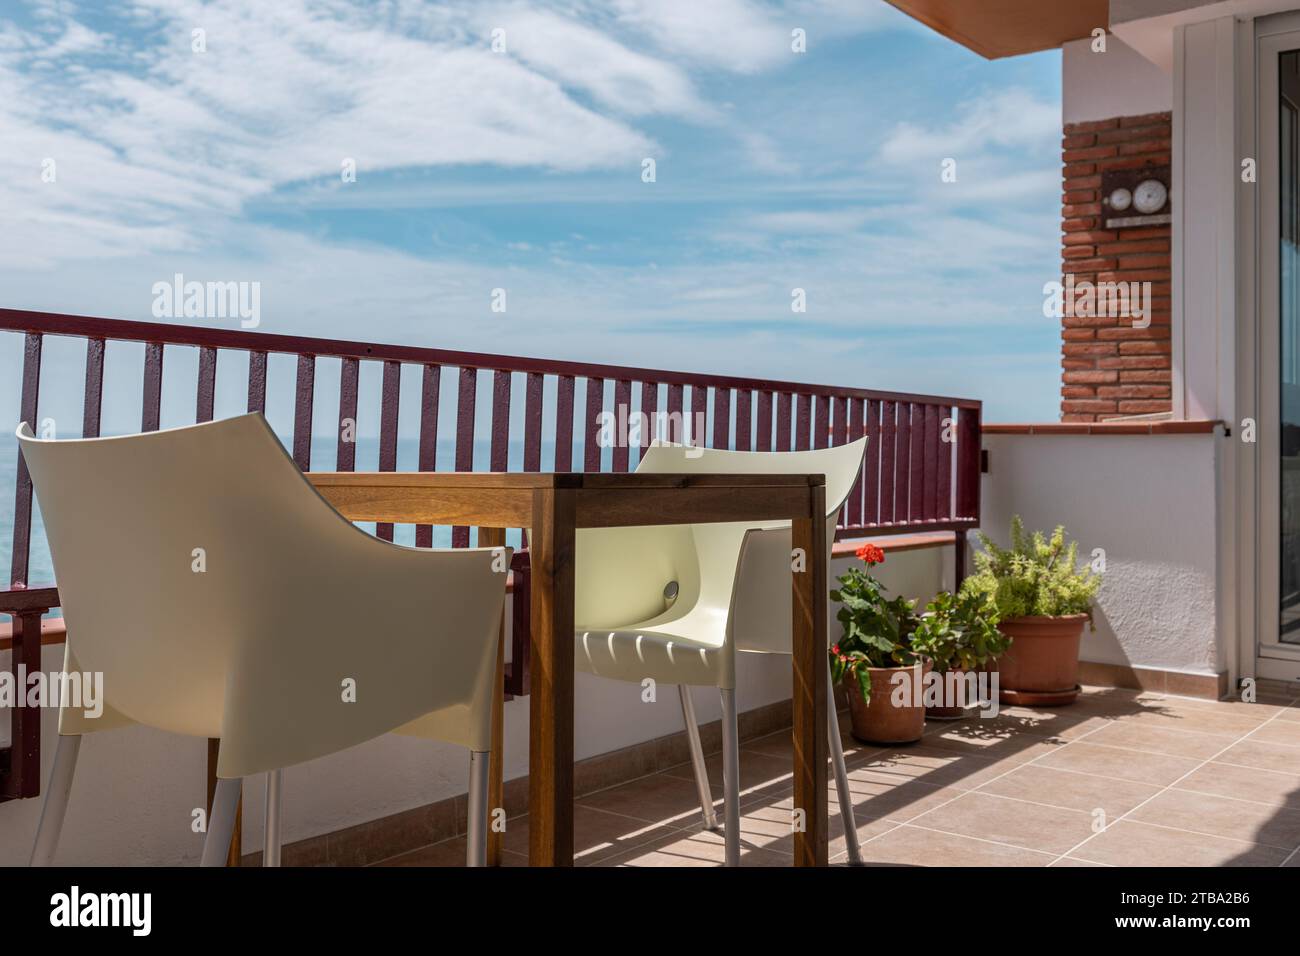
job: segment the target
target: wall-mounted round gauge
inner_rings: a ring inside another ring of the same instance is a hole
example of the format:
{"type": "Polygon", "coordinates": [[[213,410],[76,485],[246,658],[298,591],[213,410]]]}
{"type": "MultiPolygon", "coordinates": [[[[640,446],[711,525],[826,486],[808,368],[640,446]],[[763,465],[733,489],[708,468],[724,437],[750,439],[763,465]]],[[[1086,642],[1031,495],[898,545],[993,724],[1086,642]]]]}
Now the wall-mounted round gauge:
{"type": "Polygon", "coordinates": [[[1108,198],[1108,204],[1112,210],[1120,212],[1128,210],[1132,204],[1133,198],[1131,191],[1123,187],[1119,187],[1112,191],[1108,198]]]}
{"type": "Polygon", "coordinates": [[[1134,191],[1133,202],[1138,212],[1147,215],[1156,213],[1165,206],[1167,199],[1167,190],[1164,184],[1154,179],[1148,179],[1139,183],[1134,191]]]}

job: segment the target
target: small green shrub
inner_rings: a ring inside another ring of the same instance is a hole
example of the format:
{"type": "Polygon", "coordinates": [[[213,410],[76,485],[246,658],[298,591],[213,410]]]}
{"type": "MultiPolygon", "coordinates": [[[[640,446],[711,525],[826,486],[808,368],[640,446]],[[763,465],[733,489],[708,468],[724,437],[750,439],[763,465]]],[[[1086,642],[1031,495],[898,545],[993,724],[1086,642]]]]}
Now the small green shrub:
{"type": "Polygon", "coordinates": [[[975,555],[976,573],[966,579],[961,590],[962,595],[983,595],[992,600],[1001,619],[1025,616],[1063,616],[1084,613],[1090,617],[1094,598],[1101,584],[1101,577],[1086,566],[1077,567],[1077,542],[1066,543],[1064,527],[1058,526],[1049,539],[1041,531],[1026,535],[1021,518],[1017,514],[1011,523],[1011,546],[1008,550],[998,546],[981,531],[978,536],[985,550],[975,555]]]}
{"type": "Polygon", "coordinates": [[[943,590],[930,602],[916,627],[915,642],[929,649],[929,656],[936,671],[972,670],[1001,655],[1010,644],[1010,638],[998,630],[999,615],[995,604],[988,594],[972,591],[956,595],[943,590]]]}

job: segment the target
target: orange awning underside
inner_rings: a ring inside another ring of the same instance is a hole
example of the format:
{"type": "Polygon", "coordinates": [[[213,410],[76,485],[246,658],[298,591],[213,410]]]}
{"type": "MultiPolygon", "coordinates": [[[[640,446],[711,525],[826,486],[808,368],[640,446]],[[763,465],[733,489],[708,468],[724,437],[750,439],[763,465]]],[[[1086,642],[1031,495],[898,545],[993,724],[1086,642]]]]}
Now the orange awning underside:
{"type": "Polygon", "coordinates": [[[938,32],[989,59],[1011,56],[1060,47],[1065,42],[1088,36],[1097,28],[1107,29],[1109,25],[1109,0],[887,0],[894,6],[938,32]]]}

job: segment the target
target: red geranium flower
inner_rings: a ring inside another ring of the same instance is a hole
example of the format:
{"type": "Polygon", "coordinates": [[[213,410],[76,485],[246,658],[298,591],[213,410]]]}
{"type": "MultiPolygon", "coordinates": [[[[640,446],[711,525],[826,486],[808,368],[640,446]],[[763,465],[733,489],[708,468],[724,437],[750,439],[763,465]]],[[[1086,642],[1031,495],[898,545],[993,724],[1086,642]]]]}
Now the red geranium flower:
{"type": "Polygon", "coordinates": [[[871,543],[866,543],[855,552],[857,558],[861,560],[869,566],[883,563],[885,555],[881,548],[871,543]]]}

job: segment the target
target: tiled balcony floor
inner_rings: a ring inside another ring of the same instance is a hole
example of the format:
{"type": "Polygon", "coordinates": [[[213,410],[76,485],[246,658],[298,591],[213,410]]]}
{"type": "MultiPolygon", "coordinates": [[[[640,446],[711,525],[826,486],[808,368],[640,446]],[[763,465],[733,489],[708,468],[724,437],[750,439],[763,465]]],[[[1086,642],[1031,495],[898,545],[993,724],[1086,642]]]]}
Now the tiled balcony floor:
{"type": "MultiPolygon", "coordinates": [[[[1300,866],[1300,687],[1262,690],[1257,704],[1205,701],[1124,690],[1088,688],[1075,705],[1058,709],[1003,708],[997,718],[928,723],[924,739],[915,745],[885,748],[862,745],[845,734],[846,755],[864,860],[873,864],[973,866],[1209,865],[1300,866]]],[[[575,817],[577,861],[580,865],[671,866],[722,865],[722,836],[703,831],[690,766],[686,764],[578,799],[575,817]]],[[[782,866],[790,863],[790,744],[788,731],[741,745],[743,866],[782,866]]],[[[465,857],[463,837],[410,852],[380,865],[460,865],[465,857]]],[[[503,863],[514,866],[526,863],[527,817],[508,821],[503,863]]],[[[845,862],[843,831],[832,781],[830,793],[832,863],[845,862]]],[[[717,805],[721,811],[720,755],[707,759],[717,805]]]]}

